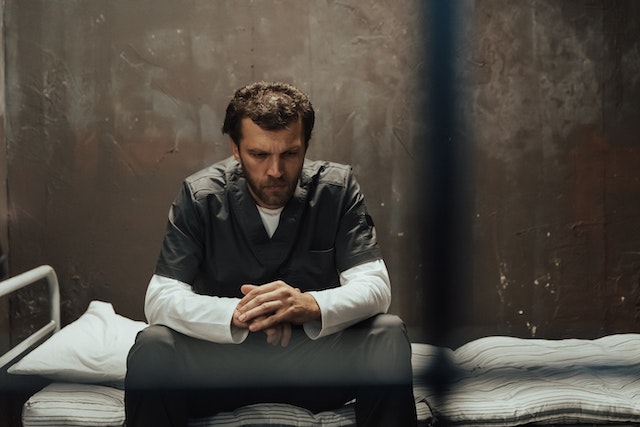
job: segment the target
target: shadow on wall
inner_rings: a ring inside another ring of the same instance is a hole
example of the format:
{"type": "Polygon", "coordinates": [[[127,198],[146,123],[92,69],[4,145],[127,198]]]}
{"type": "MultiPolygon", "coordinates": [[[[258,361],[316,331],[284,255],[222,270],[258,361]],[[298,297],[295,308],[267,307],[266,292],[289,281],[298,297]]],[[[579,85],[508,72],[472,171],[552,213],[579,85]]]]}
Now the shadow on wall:
{"type": "Polygon", "coordinates": [[[6,278],[8,273],[6,259],[6,257],[3,251],[2,245],[0,245],[0,280],[2,280],[6,278]]]}

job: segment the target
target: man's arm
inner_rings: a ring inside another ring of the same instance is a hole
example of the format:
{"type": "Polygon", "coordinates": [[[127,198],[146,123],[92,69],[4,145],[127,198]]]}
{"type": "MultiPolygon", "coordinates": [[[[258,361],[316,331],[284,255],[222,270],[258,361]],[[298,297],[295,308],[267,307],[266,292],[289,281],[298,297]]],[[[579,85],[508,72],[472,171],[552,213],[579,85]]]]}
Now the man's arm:
{"type": "Polygon", "coordinates": [[[150,280],[145,299],[145,314],[149,323],[165,325],[188,336],[218,343],[242,343],[248,334],[248,330],[232,325],[232,316],[240,299],[209,296],[196,294],[189,285],[174,279],[155,274],[150,280]]]}
{"type": "Polygon", "coordinates": [[[386,312],[390,304],[391,296],[390,283],[386,266],[382,260],[376,260],[354,267],[342,273],[340,277],[342,287],[304,293],[282,281],[272,282],[261,286],[243,285],[245,297],[239,302],[233,320],[247,325],[252,332],[267,329],[283,323],[302,324],[308,336],[314,339],[337,332],[376,314],[386,312]]]}
{"type": "Polygon", "coordinates": [[[387,312],[391,302],[391,286],[387,269],[383,260],[375,260],[348,269],[340,274],[340,287],[317,291],[308,292],[315,298],[321,311],[321,320],[310,322],[304,324],[304,330],[312,340],[338,332],[358,322],[377,314],[387,312]]]}

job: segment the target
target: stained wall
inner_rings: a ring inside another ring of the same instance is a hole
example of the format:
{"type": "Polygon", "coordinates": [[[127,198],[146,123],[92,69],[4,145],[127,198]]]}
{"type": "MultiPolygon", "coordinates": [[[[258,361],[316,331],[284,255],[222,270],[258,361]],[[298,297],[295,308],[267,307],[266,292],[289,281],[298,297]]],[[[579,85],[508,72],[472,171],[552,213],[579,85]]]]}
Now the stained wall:
{"type": "MultiPolygon", "coordinates": [[[[109,300],[119,313],[141,320],[144,292],[158,252],[169,205],[183,177],[229,154],[228,143],[219,132],[226,103],[235,88],[257,79],[290,81],[309,93],[319,117],[309,156],[352,164],[363,186],[393,282],[393,311],[405,318],[415,339],[423,336],[434,283],[427,283],[430,259],[423,245],[426,215],[418,205],[424,168],[436,159],[424,159],[422,148],[437,143],[424,137],[435,123],[421,103],[427,95],[430,64],[425,40],[430,22],[429,10],[422,1],[168,1],[6,1],[6,135],[9,243],[13,273],[44,263],[54,265],[62,286],[63,321],[69,322],[83,312],[91,299],[109,300]]],[[[452,141],[464,141],[465,161],[461,211],[455,213],[466,247],[459,266],[467,271],[465,282],[456,284],[454,343],[495,333],[533,337],[597,336],[618,331],[637,331],[640,290],[640,185],[639,180],[640,6],[632,1],[472,0],[459,2],[461,13],[454,52],[458,127],[452,141]]],[[[29,327],[29,308],[15,316],[29,327]]]]}
{"type": "MultiPolygon", "coordinates": [[[[7,76],[9,177],[12,271],[21,271],[44,262],[57,270],[62,289],[63,320],[68,322],[82,313],[91,299],[109,300],[119,313],[141,320],[144,291],[154,268],[170,204],[184,177],[230,154],[228,142],[220,133],[225,106],[236,88],[256,79],[285,80],[308,92],[317,111],[317,125],[308,156],[352,164],[362,185],[395,281],[394,310],[413,317],[411,324],[420,324],[418,256],[407,261],[405,254],[416,253],[411,227],[418,221],[411,200],[412,155],[413,103],[418,86],[414,75],[420,52],[418,31],[419,8],[417,3],[374,2],[222,1],[106,1],[7,2],[7,76]]],[[[20,319],[29,323],[30,310],[26,310],[20,319]]]]}
{"type": "Polygon", "coordinates": [[[545,338],[592,337],[614,332],[637,331],[640,276],[640,166],[640,83],[639,4],[631,1],[603,2],[518,2],[477,2],[475,12],[477,30],[469,60],[476,69],[470,108],[475,122],[476,171],[473,185],[475,192],[473,219],[473,305],[476,326],[485,322],[488,332],[545,338]]]}

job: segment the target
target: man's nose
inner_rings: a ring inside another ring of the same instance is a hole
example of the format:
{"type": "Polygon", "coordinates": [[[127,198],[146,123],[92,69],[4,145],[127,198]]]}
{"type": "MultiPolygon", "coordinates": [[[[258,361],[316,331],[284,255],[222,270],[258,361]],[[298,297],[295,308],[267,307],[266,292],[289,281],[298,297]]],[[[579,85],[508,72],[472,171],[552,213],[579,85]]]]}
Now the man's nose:
{"type": "Polygon", "coordinates": [[[269,176],[280,178],[283,174],[283,164],[282,159],[278,156],[271,156],[269,166],[267,172],[269,176]]]}

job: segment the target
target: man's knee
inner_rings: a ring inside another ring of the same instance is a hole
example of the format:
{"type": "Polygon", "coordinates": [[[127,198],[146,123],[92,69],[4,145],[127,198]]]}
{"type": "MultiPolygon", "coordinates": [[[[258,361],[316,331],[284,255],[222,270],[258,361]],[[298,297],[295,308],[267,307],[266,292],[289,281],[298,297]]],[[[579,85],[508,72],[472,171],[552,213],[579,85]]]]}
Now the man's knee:
{"type": "Polygon", "coordinates": [[[131,385],[141,386],[150,382],[161,381],[170,381],[166,376],[168,372],[176,372],[176,352],[174,331],[166,327],[158,325],[152,325],[139,332],[134,343],[129,352],[127,359],[127,382],[131,385]]]}
{"type": "Polygon", "coordinates": [[[152,356],[155,354],[165,354],[168,352],[173,352],[175,349],[175,339],[173,331],[169,328],[159,325],[151,325],[137,333],[136,339],[129,353],[129,358],[135,358],[139,356],[152,356]]]}
{"type": "Polygon", "coordinates": [[[397,330],[403,332],[406,330],[405,325],[401,318],[395,315],[394,314],[383,314],[379,314],[374,316],[369,319],[371,323],[371,328],[377,328],[393,330],[397,330]]]}
{"type": "Polygon", "coordinates": [[[400,317],[390,314],[378,314],[364,321],[360,326],[363,330],[367,331],[368,336],[378,340],[389,342],[392,346],[410,344],[405,324],[400,317]]]}
{"type": "Polygon", "coordinates": [[[398,316],[389,314],[379,314],[364,321],[360,326],[361,340],[359,344],[359,351],[361,355],[363,369],[370,374],[372,379],[375,378],[382,381],[404,382],[411,378],[411,346],[404,322],[398,316]]]}
{"type": "Polygon", "coordinates": [[[175,340],[174,337],[174,332],[168,327],[161,325],[150,325],[139,332],[136,338],[136,344],[147,345],[173,345],[175,340]]]}

